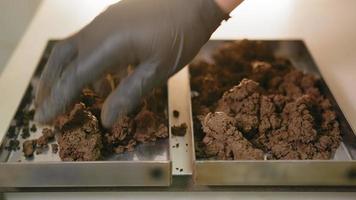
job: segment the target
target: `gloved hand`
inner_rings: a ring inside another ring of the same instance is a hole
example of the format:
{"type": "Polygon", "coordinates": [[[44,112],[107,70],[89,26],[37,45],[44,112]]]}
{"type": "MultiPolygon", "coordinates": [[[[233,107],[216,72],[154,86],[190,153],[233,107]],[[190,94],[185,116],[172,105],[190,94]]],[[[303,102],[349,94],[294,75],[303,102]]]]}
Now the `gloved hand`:
{"type": "Polygon", "coordinates": [[[142,97],[153,88],[164,82],[171,76],[178,71],[190,61],[207,41],[223,19],[227,19],[228,15],[223,13],[213,0],[123,0],[111,6],[105,11],[99,15],[88,25],[72,36],[57,43],[52,51],[41,77],[35,100],[36,108],[35,120],[44,123],[50,122],[58,115],[63,113],[79,95],[82,88],[94,82],[108,72],[119,71],[130,65],[136,66],[133,73],[121,81],[120,85],[108,96],[104,103],[101,114],[102,124],[109,129],[119,116],[129,113],[138,105],[142,97]]]}

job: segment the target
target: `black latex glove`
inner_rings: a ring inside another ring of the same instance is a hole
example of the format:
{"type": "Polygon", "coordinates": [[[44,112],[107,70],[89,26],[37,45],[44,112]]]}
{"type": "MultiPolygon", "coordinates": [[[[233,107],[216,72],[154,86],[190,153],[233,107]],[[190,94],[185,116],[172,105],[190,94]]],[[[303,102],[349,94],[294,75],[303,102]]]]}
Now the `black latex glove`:
{"type": "Polygon", "coordinates": [[[207,41],[215,30],[228,15],[224,14],[213,0],[124,0],[111,6],[105,11],[99,15],[89,24],[73,36],[59,42],[54,48],[42,75],[36,95],[36,112],[35,119],[42,123],[50,122],[58,115],[63,113],[79,95],[83,87],[87,86],[100,78],[108,72],[119,71],[130,64],[136,67],[133,73],[121,81],[120,85],[109,95],[105,101],[101,114],[102,124],[109,129],[119,116],[127,114],[138,105],[142,97],[154,87],[166,82],[168,78],[178,71],[190,61],[207,41]]]}

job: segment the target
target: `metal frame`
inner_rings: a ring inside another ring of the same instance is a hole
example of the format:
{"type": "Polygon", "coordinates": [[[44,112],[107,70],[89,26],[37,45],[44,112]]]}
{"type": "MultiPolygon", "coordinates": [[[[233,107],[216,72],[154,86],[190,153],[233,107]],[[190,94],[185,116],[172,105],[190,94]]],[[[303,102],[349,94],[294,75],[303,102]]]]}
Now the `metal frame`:
{"type": "Polygon", "coordinates": [[[34,163],[12,163],[0,164],[0,188],[42,187],[97,187],[120,186],[169,186],[171,183],[171,161],[96,161],[94,162],[52,162],[34,163]]]}

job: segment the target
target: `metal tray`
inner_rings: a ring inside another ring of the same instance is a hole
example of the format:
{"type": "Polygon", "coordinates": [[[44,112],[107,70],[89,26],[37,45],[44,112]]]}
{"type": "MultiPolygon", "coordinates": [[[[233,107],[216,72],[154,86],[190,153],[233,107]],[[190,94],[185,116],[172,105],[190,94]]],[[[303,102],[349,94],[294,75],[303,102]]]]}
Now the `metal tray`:
{"type": "MultiPolygon", "coordinates": [[[[267,43],[276,56],[289,58],[294,66],[308,73],[312,73],[321,78],[323,93],[330,98],[339,118],[343,140],[340,146],[337,150],[332,160],[320,161],[322,160],[272,160],[252,161],[236,160],[232,161],[218,160],[208,160],[198,159],[195,155],[195,149],[192,150],[193,156],[193,175],[194,183],[198,185],[224,185],[228,186],[235,185],[298,185],[302,186],[313,185],[331,185],[336,186],[349,185],[356,185],[356,137],[332,95],[327,85],[323,80],[321,75],[309,52],[303,41],[299,40],[264,40],[260,42],[267,43]]],[[[195,60],[205,60],[212,63],[211,55],[214,50],[225,43],[233,41],[223,40],[211,40],[202,48],[195,60]]],[[[194,134],[192,134],[192,139],[194,143],[194,134]]],[[[193,122],[189,125],[193,128],[193,122]]]]}
{"type": "MultiPolygon", "coordinates": [[[[0,144],[0,188],[47,187],[88,187],[119,186],[168,186],[171,182],[171,163],[169,151],[169,138],[163,139],[153,143],[136,145],[134,152],[127,152],[120,154],[115,154],[106,158],[102,161],[78,162],[64,162],[60,161],[59,155],[52,153],[50,144],[48,151],[38,155],[34,155],[33,159],[27,159],[23,156],[22,147],[23,140],[20,135],[21,129],[16,129],[16,136],[19,141],[21,149],[14,151],[9,151],[4,147],[9,143],[9,139],[5,135],[0,144]]],[[[47,60],[55,41],[50,41],[46,48],[18,109],[31,109],[32,105],[33,90],[30,88],[35,88],[41,73],[47,60]]],[[[41,131],[45,126],[37,125],[37,132],[31,133],[29,139],[37,138],[41,135],[41,131]]],[[[30,121],[30,126],[36,122],[30,121]]]]}

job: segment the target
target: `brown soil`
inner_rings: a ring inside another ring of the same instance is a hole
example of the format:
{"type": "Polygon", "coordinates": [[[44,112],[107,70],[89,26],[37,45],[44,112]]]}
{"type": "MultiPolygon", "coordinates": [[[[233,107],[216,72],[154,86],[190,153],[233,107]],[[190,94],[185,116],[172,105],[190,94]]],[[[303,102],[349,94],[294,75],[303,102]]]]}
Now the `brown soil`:
{"type": "Polygon", "coordinates": [[[263,159],[263,154],[268,155],[268,159],[330,159],[339,145],[341,140],[339,125],[334,111],[329,100],[319,90],[320,81],[317,77],[302,72],[293,67],[287,59],[274,57],[264,43],[254,42],[244,40],[240,42],[231,43],[217,50],[213,57],[216,64],[209,64],[201,60],[190,67],[191,74],[192,100],[193,108],[195,137],[197,141],[196,148],[198,157],[212,159],[263,159]]]}

